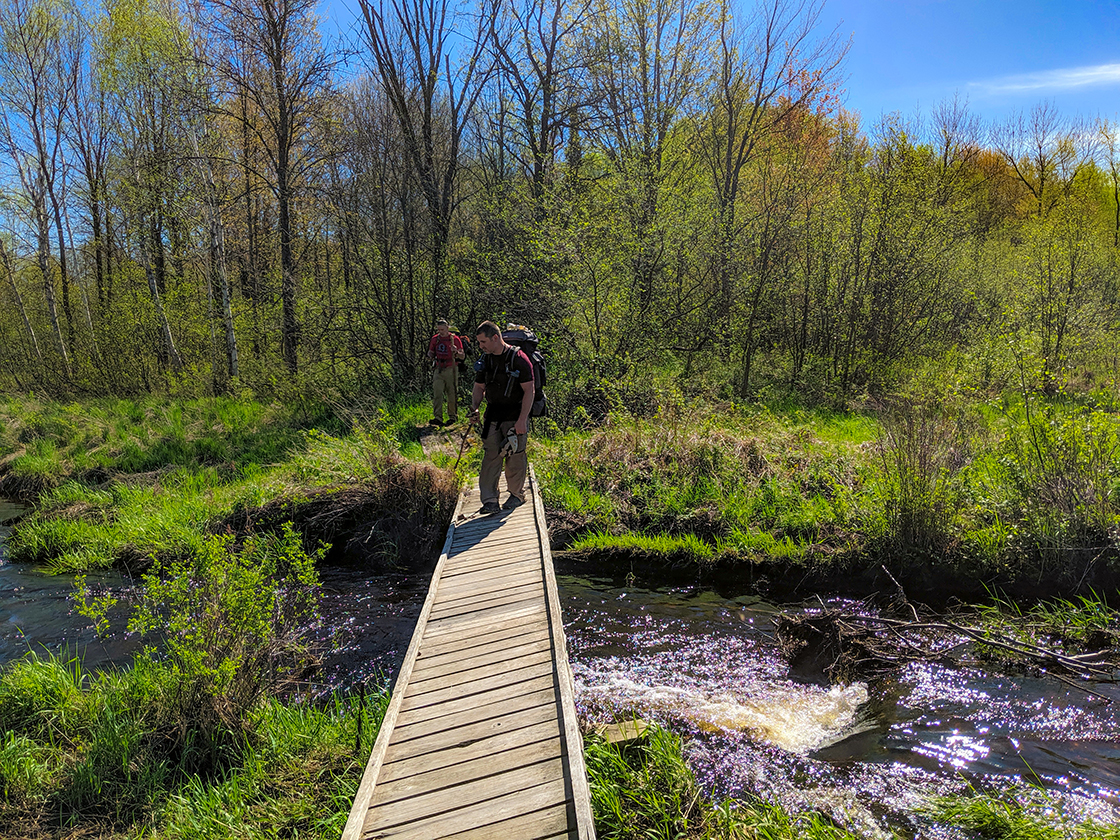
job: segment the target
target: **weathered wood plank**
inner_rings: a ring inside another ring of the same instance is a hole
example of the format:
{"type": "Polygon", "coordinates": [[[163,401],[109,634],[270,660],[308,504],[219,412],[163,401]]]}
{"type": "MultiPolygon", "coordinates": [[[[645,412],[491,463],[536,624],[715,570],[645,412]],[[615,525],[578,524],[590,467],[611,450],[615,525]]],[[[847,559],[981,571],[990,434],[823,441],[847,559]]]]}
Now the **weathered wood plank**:
{"type": "Polygon", "coordinates": [[[433,770],[511,750],[523,745],[554,742],[559,750],[563,748],[563,742],[554,721],[542,723],[499,734],[494,737],[472,742],[464,742],[443,750],[420,754],[401,761],[385,762],[381,767],[382,778],[387,781],[433,770]]]}
{"type": "MultiPolygon", "coordinates": [[[[411,798],[377,805],[375,812],[377,823],[388,828],[400,825],[407,825],[430,816],[448,814],[448,821],[455,820],[455,811],[461,811],[468,806],[477,806],[474,810],[484,813],[491,811],[494,802],[502,797],[545,786],[554,799],[546,804],[555,804],[565,801],[563,760],[553,759],[476,779],[447,789],[419,795],[411,798]]],[[[526,811],[524,805],[503,810],[501,817],[506,818],[526,811]]],[[[446,831],[450,827],[445,824],[441,831],[446,831]]],[[[377,802],[378,790],[373,794],[377,802]]]]}
{"type": "Polygon", "coordinates": [[[403,708],[399,717],[400,721],[416,722],[440,717],[444,715],[486,704],[540,691],[556,691],[552,676],[543,676],[486,691],[457,698],[448,699],[432,703],[421,703],[403,708]]]}
{"type": "Polygon", "coordinates": [[[568,801],[528,814],[519,815],[503,821],[473,828],[445,836],[451,840],[493,840],[493,838],[535,838],[535,840],[556,840],[569,837],[569,825],[574,822],[572,803],[568,801]]]}
{"type": "Polygon", "coordinates": [[[443,667],[445,663],[454,663],[469,658],[473,658],[507,650],[511,651],[524,645],[537,643],[549,645],[550,639],[546,632],[539,630],[514,636],[507,636],[491,640],[479,640],[478,644],[468,645],[461,648],[440,653],[430,653],[422,647],[415,667],[416,671],[434,667],[443,667]]]}
{"type": "Polygon", "coordinates": [[[395,736],[402,739],[412,736],[406,727],[420,727],[416,731],[433,731],[446,729],[473,720],[485,720],[507,711],[511,712],[558,702],[559,698],[553,685],[526,689],[516,688],[492,693],[487,697],[474,696],[471,702],[454,707],[454,701],[416,709],[411,712],[403,712],[398,718],[397,729],[402,731],[395,736]]]}
{"type": "Polygon", "coordinates": [[[543,599],[545,592],[543,581],[534,581],[530,584],[513,586],[509,591],[493,590],[473,597],[457,599],[445,605],[437,605],[433,610],[432,617],[437,620],[469,613],[476,613],[482,610],[534,600],[543,599]]]}
{"type": "MultiPolygon", "coordinates": [[[[486,802],[484,808],[464,808],[454,812],[447,812],[406,824],[378,830],[372,830],[363,836],[363,840],[378,840],[382,838],[393,838],[397,840],[429,840],[472,829],[478,826],[488,826],[520,816],[524,816],[566,802],[562,794],[562,783],[550,781],[533,787],[498,796],[486,802]]],[[[502,835],[490,835],[496,838],[502,835]]]]}
{"type": "Polygon", "coordinates": [[[459,658],[442,658],[437,661],[418,660],[413,672],[413,680],[425,679],[429,674],[439,673],[458,672],[494,664],[502,663],[508,666],[509,661],[515,661],[523,656],[545,653],[551,656],[551,641],[548,637],[530,640],[515,646],[500,647],[478,652],[472,652],[470,656],[459,658]]]}
{"type": "MultiPolygon", "coordinates": [[[[491,662],[474,667],[465,667],[459,670],[439,670],[415,675],[410,685],[410,694],[418,696],[445,688],[479,683],[511,672],[510,664],[499,662],[495,664],[491,662]]],[[[534,666],[551,664],[552,659],[551,650],[525,656],[516,662],[514,673],[532,670],[534,666]]]]}
{"type": "Polygon", "coordinates": [[[490,632],[461,637],[453,636],[440,640],[426,638],[421,647],[420,656],[424,657],[450,653],[482,645],[510,640],[522,635],[533,634],[548,634],[547,622],[542,620],[534,623],[515,623],[501,627],[490,632]]]}
{"type": "Polygon", "coordinates": [[[424,793],[433,792],[465,783],[494,774],[496,760],[505,769],[511,770],[543,762],[562,758],[563,742],[557,738],[517,747],[485,756],[435,769],[425,773],[414,773],[391,781],[381,777],[378,786],[379,802],[387,803],[424,793]]]}
{"type": "Polygon", "coordinates": [[[463,633],[474,632],[497,625],[498,622],[509,624],[539,616],[547,616],[547,607],[538,601],[529,600],[515,604],[453,616],[443,617],[432,623],[431,631],[434,637],[440,637],[449,633],[463,633]]]}
{"type": "Polygon", "coordinates": [[[511,586],[523,583],[535,583],[543,586],[543,576],[539,568],[526,567],[520,564],[496,570],[488,570],[443,581],[438,592],[438,600],[435,606],[439,608],[449,601],[458,599],[473,593],[481,594],[498,585],[497,581],[508,580],[511,586]]]}
{"type": "Polygon", "coordinates": [[[448,686],[429,691],[410,693],[409,698],[419,704],[428,705],[435,703],[481,693],[498,687],[509,686],[540,676],[550,676],[554,673],[550,662],[526,667],[520,667],[467,683],[448,686]]]}

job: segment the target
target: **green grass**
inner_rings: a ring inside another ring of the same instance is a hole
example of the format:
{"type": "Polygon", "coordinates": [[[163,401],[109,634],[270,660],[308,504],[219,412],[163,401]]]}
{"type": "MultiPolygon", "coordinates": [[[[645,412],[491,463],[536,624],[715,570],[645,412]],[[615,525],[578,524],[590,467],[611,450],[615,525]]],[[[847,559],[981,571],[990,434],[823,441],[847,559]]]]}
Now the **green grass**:
{"type": "Polygon", "coordinates": [[[235,513],[253,511],[281,499],[303,500],[321,489],[374,485],[400,467],[392,459],[402,453],[420,454],[414,421],[428,409],[415,401],[362,413],[332,412],[321,406],[279,407],[222,398],[163,405],[125,400],[94,402],[84,406],[9,401],[0,405],[0,444],[9,452],[4,480],[38,493],[35,508],[13,533],[7,550],[12,561],[38,563],[55,572],[77,572],[197,552],[208,534],[235,513]]]}
{"type": "Polygon", "coordinates": [[[1061,804],[1032,787],[999,795],[972,794],[965,796],[946,797],[935,800],[925,812],[936,821],[964,829],[985,840],[1120,840],[1120,826],[1110,826],[1088,821],[1074,821],[1062,812],[1061,804]]]}
{"type": "Polygon", "coordinates": [[[683,758],[680,739],[670,731],[653,725],[638,743],[623,747],[609,744],[594,733],[585,737],[585,753],[597,836],[605,840],[622,840],[656,838],[691,840],[714,840],[718,838],[763,838],[767,840],[848,840],[856,837],[816,813],[790,814],[778,805],[755,799],[711,803],[699,791],[694,776],[683,758]]]}
{"type": "Polygon", "coordinates": [[[1120,419],[1105,407],[1010,395],[999,404],[895,400],[880,414],[750,406],[675,408],[644,419],[613,413],[608,425],[590,430],[558,430],[537,442],[534,457],[548,509],[564,514],[569,545],[578,549],[639,551],[702,563],[729,561],[825,562],[844,558],[873,570],[886,561],[906,583],[908,569],[927,577],[931,568],[945,571],[941,579],[977,589],[977,581],[1023,592],[1042,588],[1072,596],[1120,571],[1120,419]]]}
{"type": "Polygon", "coordinates": [[[176,722],[165,718],[166,700],[179,690],[177,672],[151,658],[141,657],[127,670],[88,674],[75,661],[30,655],[0,672],[0,832],[7,836],[30,836],[59,824],[100,836],[174,838],[283,837],[338,838],[387,703],[387,694],[374,695],[360,707],[355,698],[336,696],[317,704],[265,700],[254,713],[251,730],[236,741],[222,767],[207,774],[191,772],[191,741],[175,738],[176,722]]]}

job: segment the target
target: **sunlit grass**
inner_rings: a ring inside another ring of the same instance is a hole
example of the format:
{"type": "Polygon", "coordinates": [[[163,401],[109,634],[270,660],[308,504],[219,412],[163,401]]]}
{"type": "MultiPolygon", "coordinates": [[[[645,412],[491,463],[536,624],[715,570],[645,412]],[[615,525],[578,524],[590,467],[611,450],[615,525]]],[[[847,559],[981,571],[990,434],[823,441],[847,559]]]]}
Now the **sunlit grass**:
{"type": "Polygon", "coordinates": [[[597,836],[606,840],[645,840],[649,838],[680,838],[684,840],[715,840],[719,838],[766,838],[770,840],[853,840],[856,836],[836,826],[826,818],[815,814],[790,814],[777,805],[756,799],[712,803],[703,796],[682,754],[680,740],[672,731],[652,725],[639,743],[624,747],[612,745],[593,733],[585,738],[585,759],[587,764],[597,836]]]}
{"type": "Polygon", "coordinates": [[[178,691],[175,671],[143,657],[130,668],[96,674],[85,673],[77,663],[62,658],[29,656],[0,671],[0,789],[0,834],[24,836],[56,826],[81,826],[83,833],[105,837],[208,838],[292,836],[335,839],[339,836],[387,703],[387,694],[375,694],[359,705],[354,697],[334,696],[322,703],[283,703],[275,699],[265,700],[256,711],[251,732],[239,742],[221,771],[203,776],[190,770],[189,746],[168,738],[175,722],[162,719],[163,701],[178,691]]]}

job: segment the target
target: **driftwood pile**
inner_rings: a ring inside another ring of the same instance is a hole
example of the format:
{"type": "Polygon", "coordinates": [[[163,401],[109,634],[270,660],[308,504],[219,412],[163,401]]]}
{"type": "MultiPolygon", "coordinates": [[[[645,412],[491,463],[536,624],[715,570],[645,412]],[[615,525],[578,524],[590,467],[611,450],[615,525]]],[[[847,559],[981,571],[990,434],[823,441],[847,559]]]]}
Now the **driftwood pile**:
{"type": "Polygon", "coordinates": [[[895,618],[875,611],[865,602],[842,608],[824,606],[812,614],[781,614],[774,619],[779,644],[789,661],[792,674],[821,675],[833,683],[888,676],[905,664],[916,661],[952,663],[969,654],[978,659],[997,660],[1053,677],[1103,699],[1112,699],[1094,691],[1087,682],[1120,682],[1120,631],[1092,633],[1079,645],[1067,639],[1049,638],[1044,627],[1028,627],[1021,621],[1014,634],[998,625],[951,620],[946,618],[922,618],[909,602],[901,601],[909,615],[895,618]]]}

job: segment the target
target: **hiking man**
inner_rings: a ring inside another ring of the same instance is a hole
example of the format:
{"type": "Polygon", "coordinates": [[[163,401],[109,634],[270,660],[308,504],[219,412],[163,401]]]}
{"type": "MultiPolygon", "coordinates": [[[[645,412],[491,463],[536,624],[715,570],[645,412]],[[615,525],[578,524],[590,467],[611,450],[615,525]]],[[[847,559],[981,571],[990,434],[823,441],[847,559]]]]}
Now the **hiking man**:
{"type": "Polygon", "coordinates": [[[478,344],[483,354],[476,363],[470,419],[476,421],[483,398],[487,403],[482,432],[484,453],[479,478],[480,495],[482,503],[479,513],[492,514],[516,508],[524,502],[528,464],[526,451],[528,419],[533,405],[535,389],[532,363],[522,350],[506,343],[499,328],[492,321],[484,321],[475,332],[478,344]],[[509,496],[499,508],[498,484],[503,462],[509,496]]]}
{"type": "Polygon", "coordinates": [[[451,425],[457,418],[458,360],[464,359],[465,355],[461,340],[450,332],[449,324],[446,319],[441,319],[436,322],[437,333],[431,337],[427,356],[434,363],[433,380],[433,417],[429,423],[436,426],[451,425]],[[448,406],[448,419],[445,425],[443,419],[443,406],[446,398],[448,406]]]}

